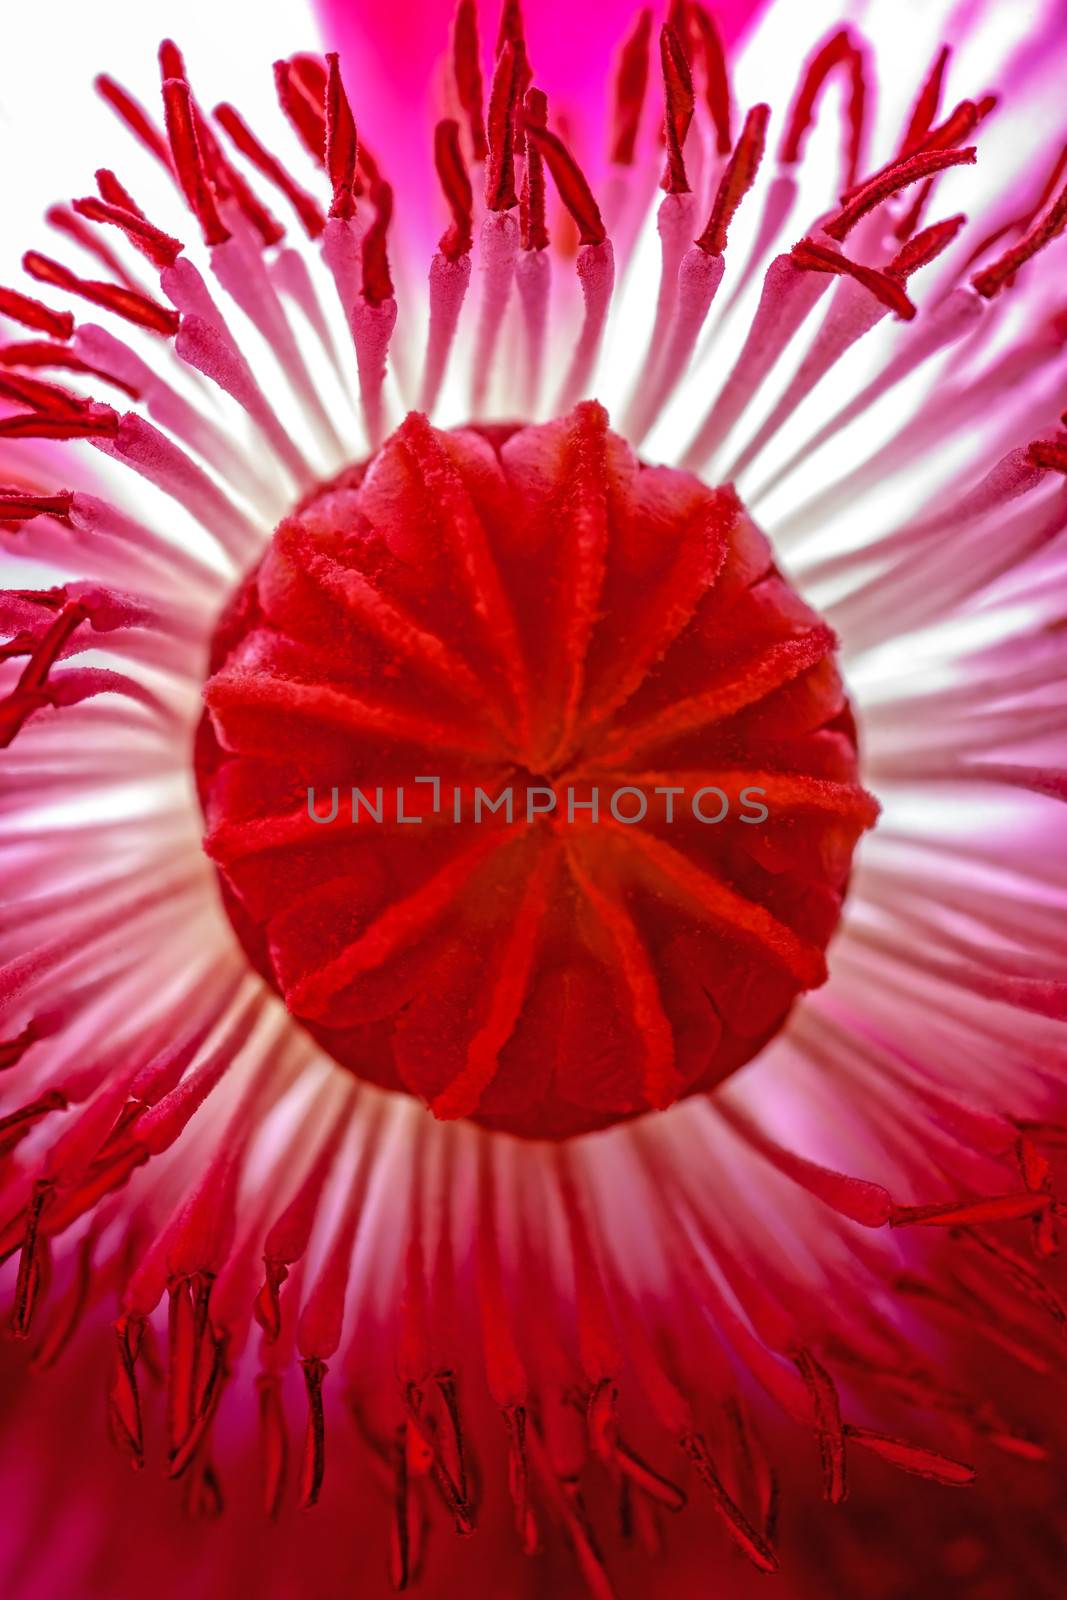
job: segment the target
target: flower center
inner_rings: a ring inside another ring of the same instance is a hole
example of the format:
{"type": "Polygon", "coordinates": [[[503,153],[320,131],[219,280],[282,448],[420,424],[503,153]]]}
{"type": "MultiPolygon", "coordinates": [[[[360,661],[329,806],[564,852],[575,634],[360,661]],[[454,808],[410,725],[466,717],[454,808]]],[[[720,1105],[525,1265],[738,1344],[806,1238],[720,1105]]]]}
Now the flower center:
{"type": "Polygon", "coordinates": [[[689,474],[639,463],[596,404],[546,426],[438,431],[413,414],[365,467],[346,472],[287,518],[220,622],[195,762],[212,856],[232,926],[251,960],[310,1034],[356,1075],[418,1096],[441,1118],[467,1117],[520,1135],[559,1138],[607,1125],[712,1087],[752,1057],[781,1027],[797,994],[825,978],[824,950],[838,920],[856,840],[878,809],[858,785],[854,726],[826,627],[777,572],[769,546],[730,489],[709,489],[689,474]]]}

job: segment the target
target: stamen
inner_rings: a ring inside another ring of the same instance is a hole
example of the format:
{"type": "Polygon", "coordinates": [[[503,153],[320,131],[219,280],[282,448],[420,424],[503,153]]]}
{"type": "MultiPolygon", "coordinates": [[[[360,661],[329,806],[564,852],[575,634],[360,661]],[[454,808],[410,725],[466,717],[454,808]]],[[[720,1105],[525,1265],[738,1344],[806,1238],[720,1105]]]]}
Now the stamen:
{"type": "Polygon", "coordinates": [[[504,212],[516,206],[518,201],[514,180],[514,163],[518,109],[525,90],[525,60],[518,54],[514,45],[509,41],[499,55],[493,76],[488,115],[488,159],[486,171],[486,207],[493,212],[504,212]]]}
{"type": "Polygon", "coordinates": [[[864,1227],[876,1229],[895,1222],[899,1212],[885,1188],[878,1184],[855,1178],[809,1161],[784,1148],[769,1137],[755,1120],[732,1100],[720,1095],[715,1101],[715,1111],[740,1137],[781,1173],[841,1215],[864,1227]]]}
{"type": "Polygon", "coordinates": [[[610,158],[615,165],[628,166],[634,165],[636,145],[647,90],[650,71],[652,12],[647,6],[639,15],[631,33],[621,51],[614,86],[613,134],[610,158]]]}
{"type": "Polygon", "coordinates": [[[289,1441],[282,1392],[282,1380],[279,1375],[264,1372],[257,1376],[256,1383],[263,1468],[263,1506],[266,1517],[272,1521],[277,1519],[283,1503],[288,1474],[289,1441]]]}
{"type": "Polygon", "coordinates": [[[712,256],[722,254],[726,246],[729,226],[744,196],[753,185],[763,158],[770,112],[770,107],[763,103],[750,110],[734,151],[720,181],[712,211],[705,230],[695,242],[697,248],[712,256]]]}
{"type": "Polygon", "coordinates": [[[684,145],[694,114],[695,102],[692,78],[687,58],[677,34],[668,24],[661,30],[660,43],[661,62],[666,104],[664,125],[668,155],[668,165],[660,186],[669,194],[689,193],[684,157],[684,145]]]}
{"type": "Polygon", "coordinates": [[[1034,203],[1018,216],[1000,226],[976,245],[967,259],[966,265],[970,266],[985,255],[1007,234],[1018,229],[1024,231],[1032,225],[1039,212],[1048,204],[1067,170],[1067,144],[1059,152],[1034,203]]]}
{"type": "Polygon", "coordinates": [[[78,246],[99,261],[113,278],[134,292],[142,292],[142,286],[128,269],[123,260],[109,246],[94,228],[90,227],[68,207],[60,205],[52,205],[44,214],[49,225],[73,239],[78,246]]]}
{"type": "Polygon", "coordinates": [[[1067,439],[1051,441],[1035,441],[1029,445],[1027,453],[1030,462],[1035,466],[1042,469],[1067,474],[1067,439]]]}
{"type": "Polygon", "coordinates": [[[975,164],[977,153],[975,146],[964,148],[924,151],[903,159],[878,177],[857,190],[836,217],[826,224],[823,231],[831,238],[842,242],[863,217],[905,188],[950,167],[975,164]]]}
{"type": "Polygon", "coordinates": [[[526,130],[530,140],[545,160],[562,201],[578,226],[581,245],[602,246],[607,237],[600,210],[581,169],[560,138],[553,133],[532,123],[527,123],[526,130]]]}
{"type": "Polygon", "coordinates": [[[93,1257],[99,1230],[94,1225],[82,1241],[77,1251],[71,1280],[63,1296],[53,1309],[44,1334],[33,1355],[30,1365],[32,1372],[49,1371],[63,1354],[77,1330],[89,1302],[94,1280],[93,1257]]]}
{"type": "Polygon", "coordinates": [[[893,1228],[917,1226],[954,1228],[971,1227],[1032,1218],[1049,1208],[1053,1203],[1050,1194],[1025,1191],[970,1200],[956,1200],[928,1205],[894,1206],[889,1221],[893,1228]]]}
{"type": "Polygon", "coordinates": [[[108,169],[101,168],[96,171],[95,177],[99,194],[102,199],[129,212],[143,220],[145,214],[113,172],[108,169]]]}
{"type": "Polygon", "coordinates": [[[258,140],[233,106],[224,102],[215,108],[214,115],[236,146],[265,178],[283,193],[299,216],[309,238],[319,238],[325,227],[325,216],[315,199],[305,190],[299,186],[284,167],[258,140]]]}
{"type": "Polygon", "coordinates": [[[168,78],[163,85],[166,128],[175,166],[181,186],[190,207],[200,224],[205,245],[212,246],[223,243],[232,236],[219,215],[197,134],[195,111],[188,84],[181,78],[168,78]]]}
{"type": "Polygon", "coordinates": [[[851,261],[839,253],[808,239],[804,239],[793,247],[792,259],[802,270],[849,276],[860,283],[903,320],[912,320],[916,314],[916,307],[908,298],[898,280],[876,269],[851,261]]]}
{"type": "Polygon", "coordinates": [[[870,1450],[891,1464],[905,1471],[951,1487],[966,1487],[975,1481],[976,1473],[973,1467],[919,1446],[846,1423],[843,1428],[847,1438],[870,1450]]]}
{"type": "MultiPolygon", "coordinates": [[[[0,487],[0,522],[28,521],[39,515],[48,515],[65,520],[69,515],[73,495],[71,491],[59,491],[50,495],[33,495],[14,488],[0,487]]],[[[0,1071],[16,1063],[22,1052],[38,1036],[28,1027],[19,1038],[0,1045],[0,1071]]]]}
{"type": "Polygon", "coordinates": [[[98,92],[116,112],[142,145],[154,155],[168,171],[172,171],[171,154],[166,141],[144,109],[125,89],[107,74],[101,74],[95,80],[95,86],[98,92]]]}
{"type": "Polygon", "coordinates": [[[488,153],[483,110],[483,84],[480,61],[476,0],[460,0],[455,15],[453,38],[453,71],[459,103],[467,118],[472,158],[477,163],[484,162],[488,153]]]}
{"type": "MultiPolygon", "coordinates": [[[[334,189],[329,216],[349,220],[355,215],[354,183],[356,175],[357,135],[349,101],[342,82],[338,55],[332,52],[327,54],[328,74],[325,108],[326,126],[325,149],[327,172],[334,189]]],[[[390,289],[378,298],[386,298],[390,289]]]]}
{"type": "Polygon", "coordinates": [[[1006,287],[1021,268],[1067,227],[1067,186],[1064,186],[1043,219],[1027,233],[1019,243],[1009,249],[993,263],[970,279],[974,289],[985,299],[992,299],[1006,287]]]}
{"type": "Polygon", "coordinates": [[[716,148],[720,156],[727,156],[733,147],[731,93],[726,53],[716,20],[703,4],[694,3],[689,6],[689,12],[702,48],[705,69],[707,102],[713,125],[716,131],[716,148]]]}
{"type": "Polygon", "coordinates": [[[701,1434],[694,1432],[685,1435],[678,1442],[694,1464],[700,1478],[711,1491],[716,1509],[731,1536],[751,1562],[762,1572],[772,1574],[780,1570],[777,1557],[767,1541],[752,1525],[725,1488],[713,1461],[705,1440],[701,1434]]]}
{"type": "Polygon", "coordinates": [[[170,338],[177,332],[180,320],[178,314],[147,295],[100,281],[81,279],[64,266],[36,251],[29,251],[23,257],[23,267],[36,280],[51,284],[112,312],[131,323],[170,338]]]}
{"type": "Polygon", "coordinates": [[[489,213],[483,221],[480,237],[480,257],[482,272],[482,295],[471,375],[471,412],[476,418],[482,415],[489,390],[496,352],[511,293],[519,250],[519,231],[515,219],[505,210],[489,213]]]}
{"type": "Polygon", "coordinates": [[[53,1184],[46,1180],[35,1182],[30,1199],[20,1258],[10,1325],[12,1334],[17,1339],[25,1339],[29,1334],[34,1312],[48,1269],[47,1243],[39,1231],[42,1210],[51,1197],[53,1184]]]}
{"type": "Polygon", "coordinates": [[[454,220],[442,236],[430,270],[430,317],[420,407],[426,414],[434,410],[453,344],[463,303],[469,286],[471,270],[473,191],[461,150],[458,123],[451,119],[444,119],[436,125],[434,147],[436,171],[454,220]]]}
{"type": "Polygon", "coordinates": [[[521,0],[504,0],[502,7],[495,53],[499,57],[508,43],[525,50],[525,36],[521,0]]]}
{"type": "Polygon", "coordinates": [[[387,235],[392,216],[393,202],[393,190],[389,184],[379,181],[372,188],[370,197],[375,209],[375,216],[362,241],[363,296],[370,305],[376,307],[391,299],[394,290],[389,268],[387,248],[387,235]]]}
{"type": "Polygon", "coordinates": [[[917,98],[900,146],[900,157],[906,157],[924,147],[924,142],[933,124],[941,100],[945,75],[951,53],[950,48],[946,45],[941,48],[917,98]]]}
{"type": "Polygon", "coordinates": [[[180,241],[168,235],[137,214],[105,200],[87,197],[72,201],[74,212],[90,221],[118,226],[137,250],[158,268],[172,266],[184,247],[180,241]]]}
{"type": "Polygon", "coordinates": [[[316,100],[305,93],[298,69],[300,62],[298,57],[291,60],[279,60],[274,63],[276,93],[282,110],[310,155],[321,166],[325,166],[325,145],[326,131],[324,101],[325,78],[323,74],[322,94],[316,100]]]}
{"type": "Polygon", "coordinates": [[[779,159],[784,166],[794,166],[800,162],[824,84],[831,73],[840,68],[849,79],[848,117],[850,132],[846,170],[846,186],[854,183],[859,164],[864,127],[866,92],[862,52],[853,44],[849,31],[844,28],[830,38],[810,59],[796,96],[779,150],[779,159]]]}
{"type": "Polygon", "coordinates": [[[832,1504],[842,1504],[847,1495],[845,1448],[845,1431],[842,1421],[837,1389],[831,1376],[808,1349],[799,1349],[793,1353],[793,1360],[808,1390],[815,1414],[822,1460],[825,1498],[832,1504]]]}
{"type": "Polygon", "coordinates": [[[317,1358],[303,1358],[300,1363],[306,1386],[308,1413],[300,1485],[300,1505],[306,1509],[315,1505],[320,1495],[325,1473],[325,1420],[322,1388],[328,1369],[326,1362],[317,1358]]]}
{"type": "MultiPolygon", "coordinates": [[[[546,223],[546,193],[543,156],[535,141],[529,140],[527,148],[527,157],[520,203],[520,222],[521,246],[524,251],[540,251],[547,248],[550,241],[546,223]]],[[[533,126],[542,130],[547,127],[548,101],[543,91],[532,87],[524,98],[523,118],[526,128],[533,126]]]]}
{"type": "Polygon", "coordinates": [[[148,1324],[146,1318],[132,1312],[121,1316],[114,1325],[116,1340],[116,1364],[108,1400],[108,1413],[113,1439],[130,1455],[133,1466],[138,1469],[144,1466],[143,1422],[135,1364],[142,1349],[148,1324]]]}
{"type": "Polygon", "coordinates": [[[68,340],[72,337],[75,325],[73,315],[66,311],[59,312],[20,292],[0,286],[0,313],[21,324],[48,334],[55,339],[68,340]]]}
{"type": "MultiPolygon", "coordinates": [[[[803,400],[850,348],[876,326],[889,308],[865,298],[862,307],[851,301],[834,307],[820,329],[796,373],[768,416],[739,455],[731,463],[728,476],[735,477],[756,459],[769,441],[796,412],[803,400]]],[[[957,236],[966,219],[959,215],[931,226],[905,244],[885,269],[886,276],[904,281],[913,273],[936,259],[957,236]]]]}
{"type": "Polygon", "coordinates": [[[933,262],[955,240],[967,219],[963,213],[931,225],[905,243],[885,269],[886,275],[906,280],[914,272],[933,262]]]}
{"type": "Polygon", "coordinates": [[[162,80],[177,79],[186,80],[187,76],[183,54],[175,43],[169,39],[163,39],[160,44],[158,51],[158,58],[162,80]]]}

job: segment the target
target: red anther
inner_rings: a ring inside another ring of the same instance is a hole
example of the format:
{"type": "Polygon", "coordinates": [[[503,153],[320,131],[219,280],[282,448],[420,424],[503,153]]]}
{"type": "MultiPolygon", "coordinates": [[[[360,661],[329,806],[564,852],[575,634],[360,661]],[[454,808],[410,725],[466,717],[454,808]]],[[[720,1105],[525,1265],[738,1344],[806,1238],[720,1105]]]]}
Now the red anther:
{"type": "Polygon", "coordinates": [[[53,1194],[53,1184],[48,1181],[38,1181],[34,1185],[27,1211],[10,1326],[15,1339],[23,1339],[28,1336],[34,1312],[48,1268],[47,1243],[40,1233],[41,1213],[53,1194]]]}
{"type": "Polygon", "coordinates": [[[178,331],[179,318],[176,312],[148,296],[135,291],[94,280],[81,279],[64,266],[38,252],[30,251],[23,258],[23,267],[34,279],[52,284],[113,312],[134,324],[169,337],[178,331]]]}
{"type": "Polygon", "coordinates": [[[843,1430],[846,1437],[867,1448],[901,1470],[951,1486],[965,1486],[974,1482],[977,1473],[973,1467],[907,1442],[847,1423],[843,1430]]]}
{"type": "Polygon", "coordinates": [[[1022,267],[1067,227],[1067,186],[1064,186],[1043,219],[1030,229],[1021,241],[1009,249],[992,264],[974,276],[970,282],[982,298],[991,299],[1003,289],[1022,267]]]}
{"type": "Polygon", "coordinates": [[[895,1228],[908,1226],[967,1227],[1026,1219],[1036,1215],[1053,1203],[1051,1195],[1021,1192],[969,1200],[951,1201],[922,1206],[894,1206],[889,1225],[895,1228]]]}
{"type": "Polygon", "coordinates": [[[639,15],[632,31],[621,50],[614,85],[613,135],[610,158],[617,165],[634,165],[636,143],[649,80],[652,19],[651,9],[645,8],[639,15]]]}
{"type": "Polygon", "coordinates": [[[502,7],[496,47],[498,57],[508,43],[525,48],[525,32],[521,4],[521,0],[505,0],[502,7]]]}
{"type": "Polygon", "coordinates": [[[6,371],[0,374],[0,395],[44,413],[64,415],[81,415],[90,403],[59,385],[6,371]]]}
{"type": "Polygon", "coordinates": [[[230,104],[222,104],[215,108],[214,115],[238,149],[264,177],[282,192],[296,211],[309,237],[315,238],[321,235],[325,226],[325,216],[315,199],[299,186],[276,158],[259,142],[235,109],[230,104]]]}
{"type": "Polygon", "coordinates": [[[66,311],[56,311],[36,300],[12,289],[0,287],[0,313],[25,326],[42,331],[59,340],[69,340],[73,335],[75,324],[73,315],[66,311]]]}
{"type": "Polygon", "coordinates": [[[688,62],[680,40],[674,29],[667,25],[661,30],[660,43],[661,63],[665,93],[665,132],[668,155],[668,167],[660,186],[670,193],[689,193],[683,152],[685,141],[693,118],[695,103],[692,78],[688,62]]]}
{"type": "Polygon", "coordinates": [[[997,98],[993,95],[988,95],[978,102],[967,100],[960,103],[943,123],[929,132],[923,142],[922,148],[926,150],[951,148],[970,136],[974,130],[996,106],[997,98]]]}
{"type": "Polygon", "coordinates": [[[675,1514],[683,1510],[687,1503],[687,1496],[680,1486],[652,1467],[624,1443],[617,1439],[612,1454],[613,1462],[629,1481],[662,1507],[675,1514]]]}
{"type": "Polygon", "coordinates": [[[326,127],[326,165],[333,192],[329,216],[348,221],[355,215],[354,185],[356,173],[357,139],[355,123],[341,77],[338,55],[332,52],[327,55],[328,75],[325,105],[326,127]]]}
{"type": "Polygon", "coordinates": [[[842,29],[825,42],[809,61],[795,99],[779,151],[779,159],[785,165],[794,165],[800,161],[822,88],[830,73],[839,67],[847,74],[850,87],[848,114],[850,133],[846,180],[849,185],[855,181],[862,139],[866,98],[866,89],[862,54],[854,44],[847,29],[842,29]]]}
{"type": "MultiPolygon", "coordinates": [[[[526,166],[520,200],[521,245],[524,251],[538,251],[547,248],[550,242],[546,222],[546,189],[542,154],[532,141],[528,141],[526,166]]],[[[547,123],[548,107],[547,96],[540,89],[530,89],[524,98],[524,120],[526,125],[544,129],[547,123]]]]}
{"type": "Polygon", "coordinates": [[[915,103],[900,146],[900,156],[907,156],[921,148],[932,126],[940,105],[945,75],[951,52],[947,45],[942,46],[915,103]]]}
{"type": "Polygon", "coordinates": [[[141,398],[141,391],[134,385],[100,368],[82,360],[67,346],[40,341],[27,341],[0,347],[0,366],[20,368],[54,368],[100,378],[136,400],[141,398]]]}
{"type": "Polygon", "coordinates": [[[484,162],[488,152],[484,122],[483,97],[483,81],[480,63],[476,0],[461,0],[456,11],[453,32],[452,68],[459,103],[467,118],[473,161],[484,162]]]}
{"type": "Polygon", "coordinates": [[[73,1273],[67,1288],[51,1312],[46,1330],[32,1357],[30,1367],[32,1372],[43,1372],[54,1366],[76,1332],[89,1301],[93,1283],[93,1255],[97,1240],[97,1230],[91,1229],[77,1249],[73,1273]]]}
{"type": "Polygon", "coordinates": [[[274,62],[274,71],[276,91],[281,108],[308,152],[319,165],[324,166],[326,129],[325,108],[325,73],[323,77],[323,90],[317,100],[308,92],[310,77],[306,64],[306,57],[274,62]]]}
{"type": "Polygon", "coordinates": [[[904,320],[912,320],[916,314],[916,309],[897,280],[878,270],[853,262],[836,252],[810,239],[806,238],[795,245],[791,254],[796,265],[802,269],[852,277],[863,285],[891,310],[904,320]]]}
{"type": "Polygon", "coordinates": [[[799,1349],[793,1352],[792,1358],[805,1384],[813,1405],[822,1461],[825,1498],[832,1504],[841,1504],[847,1495],[845,1436],[836,1386],[831,1376],[807,1349],[799,1349]]]}
{"type": "MultiPolygon", "coordinates": [[[[93,412],[78,416],[47,415],[38,413],[6,417],[0,421],[0,438],[35,438],[59,440],[100,437],[113,437],[118,433],[119,416],[107,406],[95,406],[93,412]]],[[[0,748],[4,741],[0,737],[0,748]]]]}
{"type": "MultiPolygon", "coordinates": [[[[34,495],[13,487],[9,488],[0,486],[0,523],[29,520],[38,515],[50,515],[60,519],[68,518],[73,497],[72,491],[59,491],[50,495],[34,495]]],[[[0,1070],[4,1070],[16,1064],[36,1038],[31,1025],[17,1038],[0,1045],[0,1070]]]]}
{"type": "Polygon", "coordinates": [[[325,1424],[322,1389],[328,1369],[327,1364],[319,1358],[305,1358],[301,1362],[307,1393],[308,1413],[300,1488],[300,1505],[308,1509],[317,1502],[322,1486],[325,1468],[325,1424]]]}
{"type": "Polygon", "coordinates": [[[95,86],[98,92],[111,106],[139,140],[170,171],[172,167],[170,152],[167,143],[144,109],[124,88],[108,75],[102,74],[95,79],[95,86]]]}
{"type": "Polygon", "coordinates": [[[462,152],[459,133],[459,124],[453,119],[444,119],[436,124],[434,140],[434,157],[437,174],[452,215],[452,223],[439,240],[439,249],[448,260],[455,261],[468,253],[472,246],[472,225],[473,191],[462,152]]]}
{"type": "Polygon", "coordinates": [[[509,40],[499,55],[492,80],[488,120],[488,158],[486,172],[486,205],[489,210],[499,212],[513,208],[518,202],[514,178],[515,167],[516,125],[520,101],[525,88],[523,80],[526,70],[525,56],[509,40]]]}
{"type": "Polygon", "coordinates": [[[219,216],[213,191],[207,175],[197,134],[195,110],[188,85],[182,78],[169,78],[163,85],[166,127],[180,184],[190,207],[199,222],[205,245],[212,246],[226,242],[231,235],[219,216]]]}
{"type": "Polygon", "coordinates": [[[12,698],[19,699],[36,696],[47,684],[49,674],[67,643],[80,626],[88,620],[89,613],[79,602],[68,602],[54,617],[38,640],[20,676],[12,698]]]}
{"type": "Polygon", "coordinates": [[[142,1417],[136,1371],[136,1363],[141,1350],[147,1325],[144,1318],[130,1314],[121,1316],[114,1325],[117,1345],[115,1370],[108,1400],[108,1409],[112,1435],[116,1443],[129,1454],[136,1469],[143,1466],[144,1456],[142,1417]]]}
{"type": "MultiPolygon", "coordinates": [[[[260,237],[263,246],[270,246],[280,242],[285,236],[285,229],[260,200],[241,173],[223,159],[221,163],[221,169],[237,203],[245,216],[260,237]]],[[[197,127],[204,127],[201,119],[197,127]]]]}
{"type": "Polygon", "coordinates": [[[1067,475],[1067,439],[1052,441],[1035,441],[1028,447],[1028,458],[1033,465],[1043,470],[1056,471],[1067,475]]]}
{"type": "Polygon", "coordinates": [[[158,58],[162,80],[173,79],[186,80],[187,76],[183,55],[173,41],[165,39],[161,42],[158,52],[158,58]]]}
{"type": "Polygon", "coordinates": [[[1035,201],[1025,211],[999,227],[980,242],[970,253],[966,265],[970,265],[981,258],[1006,235],[1015,231],[1029,228],[1038,214],[1049,202],[1067,170],[1067,144],[1058,154],[1035,201]]]}
{"type": "Polygon", "coordinates": [[[414,1553],[413,1548],[408,1453],[408,1429],[403,1425],[397,1429],[391,1454],[393,1479],[392,1498],[392,1519],[390,1553],[390,1576],[394,1590],[402,1592],[408,1589],[414,1576],[414,1553]]]}
{"type": "Polygon", "coordinates": [[[289,1441],[280,1378],[271,1373],[261,1373],[256,1377],[262,1459],[264,1513],[270,1521],[276,1520],[280,1512],[284,1496],[288,1473],[289,1441]]]}
{"type": "Polygon", "coordinates": [[[764,103],[749,110],[735,149],[722,176],[707,226],[695,243],[708,255],[721,255],[726,248],[728,228],[743,198],[754,182],[764,155],[770,108],[764,103]]]}
{"type": "Polygon", "coordinates": [[[171,1476],[178,1476],[190,1460],[211,1418],[219,1389],[219,1349],[212,1330],[210,1318],[210,1300],[213,1278],[208,1272],[173,1279],[169,1286],[169,1332],[167,1412],[171,1476]]]}
{"type": "Polygon", "coordinates": [[[906,157],[879,176],[857,190],[835,218],[826,225],[824,231],[834,240],[843,241],[863,217],[911,184],[924,180],[948,168],[966,164],[975,164],[977,147],[970,146],[964,149],[934,149],[906,157]]]}
{"type": "MultiPolygon", "coordinates": [[[[979,123],[995,104],[995,97],[988,97],[979,104],[969,100],[961,102],[942,124],[927,133],[919,148],[923,152],[951,149],[958,145],[972,134],[979,123]]],[[[842,205],[848,205],[859,195],[890,173],[895,172],[906,157],[895,158],[860,182],[847,187],[841,197],[842,205]]],[[[897,229],[897,237],[906,238],[917,224],[920,202],[918,202],[910,221],[902,222],[897,229]]]]}
{"type": "Polygon", "coordinates": [[[714,17],[702,4],[693,4],[689,9],[703,55],[708,108],[716,131],[716,148],[720,155],[728,155],[733,145],[731,94],[725,48],[714,17]]]}
{"type": "Polygon", "coordinates": [[[751,1524],[726,1489],[716,1469],[705,1440],[699,1433],[686,1434],[679,1442],[682,1448],[695,1465],[699,1476],[711,1492],[716,1509],[728,1532],[751,1562],[760,1570],[769,1573],[777,1572],[779,1565],[777,1557],[768,1542],[751,1524]]]}
{"type": "Polygon", "coordinates": [[[52,205],[45,213],[46,220],[53,228],[65,234],[101,264],[107,273],[127,288],[135,292],[141,290],[138,281],[130,272],[123,261],[94,227],[90,226],[69,207],[60,205],[52,205]]]}
{"type": "Polygon", "coordinates": [[[671,0],[665,21],[667,26],[674,32],[687,62],[692,63],[692,37],[693,33],[691,13],[692,9],[689,0],[671,0]]]}
{"type": "Polygon", "coordinates": [[[526,130],[530,142],[535,145],[548,167],[561,199],[577,225],[582,245],[599,245],[605,242],[607,235],[598,205],[579,166],[558,136],[532,123],[527,123],[526,130]]]}
{"type": "Polygon", "coordinates": [[[143,219],[145,215],[113,172],[108,169],[98,169],[95,176],[100,197],[105,201],[143,219]]]}
{"type": "Polygon", "coordinates": [[[389,184],[379,180],[371,189],[371,200],[375,207],[375,216],[362,241],[362,255],[363,297],[371,305],[379,305],[392,297],[394,291],[389,267],[387,249],[387,233],[393,210],[393,190],[389,184]]]}
{"type": "Polygon", "coordinates": [[[887,276],[905,280],[913,273],[935,260],[954,241],[967,219],[963,213],[931,225],[906,243],[885,269],[887,276]]]}
{"type": "Polygon", "coordinates": [[[172,267],[185,246],[180,241],[166,234],[139,215],[109,201],[86,197],[72,202],[75,212],[90,222],[115,225],[121,229],[134,247],[158,268],[172,267]]]}

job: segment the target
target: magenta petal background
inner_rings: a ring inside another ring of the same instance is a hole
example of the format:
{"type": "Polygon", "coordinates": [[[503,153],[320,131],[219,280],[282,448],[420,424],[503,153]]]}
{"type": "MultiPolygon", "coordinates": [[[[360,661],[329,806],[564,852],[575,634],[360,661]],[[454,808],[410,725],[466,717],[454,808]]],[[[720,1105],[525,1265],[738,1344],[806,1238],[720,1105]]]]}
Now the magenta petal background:
{"type": "MultiPolygon", "coordinates": [[[[422,245],[435,238],[444,220],[443,204],[434,185],[431,158],[433,124],[442,111],[433,94],[440,79],[438,64],[450,48],[453,0],[315,0],[326,47],[338,50],[359,130],[397,188],[397,227],[409,239],[422,245]]],[[[603,160],[604,112],[610,101],[616,51],[640,12],[638,0],[529,0],[524,9],[529,52],[538,85],[549,94],[551,121],[566,132],[594,182],[603,160]]],[[[735,39],[764,6],[765,0],[723,0],[713,8],[725,39],[735,39]]],[[[487,95],[500,6],[492,2],[478,7],[487,95]]]]}

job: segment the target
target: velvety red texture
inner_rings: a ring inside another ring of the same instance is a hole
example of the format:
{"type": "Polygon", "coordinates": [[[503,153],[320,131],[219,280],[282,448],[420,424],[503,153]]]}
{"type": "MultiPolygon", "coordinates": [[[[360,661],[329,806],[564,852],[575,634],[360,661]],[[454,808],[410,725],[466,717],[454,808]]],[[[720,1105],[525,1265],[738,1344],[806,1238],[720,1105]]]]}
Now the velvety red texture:
{"type": "Polygon", "coordinates": [[[250,958],[321,1045],[358,1075],[421,1097],[440,1118],[467,1117],[520,1135],[559,1138],[605,1125],[713,1086],[753,1056],[780,1027],[798,993],[821,982],[858,835],[875,820],[876,805],[858,786],[854,728],[827,629],[778,572],[768,544],[729,488],[709,489],[688,473],[641,464],[592,402],[547,426],[439,431],[412,414],[368,465],[344,475],[288,518],[220,624],[197,761],[208,839],[232,922],[250,958]],[[511,790],[514,820],[485,806],[474,822],[478,789],[491,801],[511,790]],[[553,789],[557,810],[529,817],[529,792],[553,789]],[[582,806],[599,791],[599,819],[582,806]],[[352,822],[351,789],[365,799],[352,822]]]}

